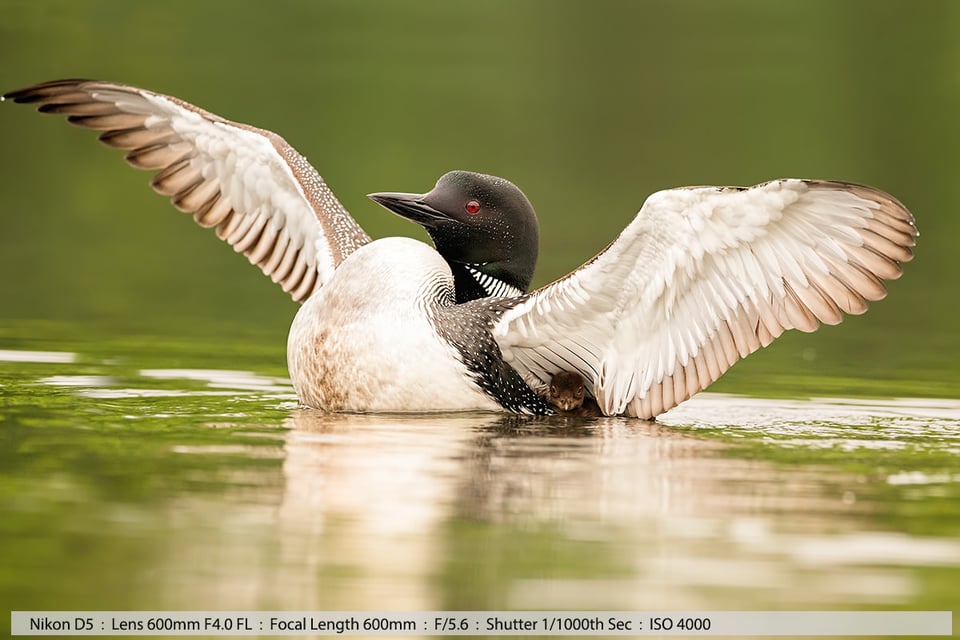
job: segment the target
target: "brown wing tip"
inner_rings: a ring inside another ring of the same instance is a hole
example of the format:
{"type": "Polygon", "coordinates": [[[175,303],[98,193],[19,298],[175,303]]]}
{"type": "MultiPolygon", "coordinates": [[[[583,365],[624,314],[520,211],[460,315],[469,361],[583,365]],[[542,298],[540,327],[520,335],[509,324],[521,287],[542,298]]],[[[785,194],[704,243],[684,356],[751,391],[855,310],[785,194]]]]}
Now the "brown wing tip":
{"type": "Polygon", "coordinates": [[[2,97],[3,100],[11,100],[16,103],[28,103],[41,102],[53,95],[57,95],[62,93],[67,89],[76,88],[86,83],[97,82],[93,80],[82,78],[73,78],[71,79],[62,79],[40,83],[5,93],[2,97]]]}
{"type": "Polygon", "coordinates": [[[919,234],[914,216],[905,205],[892,195],[880,189],[866,185],[846,181],[804,180],[811,188],[832,189],[846,191],[876,204],[880,213],[890,223],[894,223],[898,229],[916,238],[919,234]]]}
{"type": "Polygon", "coordinates": [[[874,265],[881,267],[875,274],[886,280],[895,280],[902,275],[901,264],[911,261],[914,256],[913,248],[919,235],[914,216],[899,200],[881,189],[856,183],[837,181],[805,180],[806,184],[815,189],[829,189],[843,191],[871,203],[872,216],[865,221],[865,227],[857,230],[865,244],[886,264],[874,265]]]}

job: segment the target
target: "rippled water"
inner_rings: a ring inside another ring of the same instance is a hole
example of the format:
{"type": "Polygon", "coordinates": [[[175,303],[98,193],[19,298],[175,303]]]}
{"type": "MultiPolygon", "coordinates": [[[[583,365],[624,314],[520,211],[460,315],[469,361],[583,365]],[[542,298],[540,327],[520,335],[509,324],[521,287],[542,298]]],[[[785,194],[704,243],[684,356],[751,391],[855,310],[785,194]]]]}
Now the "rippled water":
{"type": "Polygon", "coordinates": [[[6,507],[0,533],[7,559],[0,577],[0,594],[11,608],[70,608],[191,609],[336,609],[532,609],[951,608],[960,579],[960,400],[822,398],[782,400],[705,393],[651,423],[621,419],[525,418],[487,414],[389,415],[329,415],[298,408],[287,379],[250,370],[168,367],[134,368],[129,360],[68,351],[0,350],[0,378],[3,394],[0,500],[6,507]]]}

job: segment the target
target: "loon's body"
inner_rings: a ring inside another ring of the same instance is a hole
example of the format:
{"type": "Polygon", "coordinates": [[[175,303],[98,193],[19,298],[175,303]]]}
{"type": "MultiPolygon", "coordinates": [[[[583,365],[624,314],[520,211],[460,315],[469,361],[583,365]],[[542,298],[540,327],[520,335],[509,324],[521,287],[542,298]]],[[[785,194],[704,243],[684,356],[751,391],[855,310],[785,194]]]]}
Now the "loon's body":
{"type": "Polygon", "coordinates": [[[302,304],[288,336],[288,366],[298,397],[305,406],[332,411],[433,411],[500,410],[539,414],[553,411],[547,400],[532,389],[546,386],[558,372],[571,372],[583,388],[584,403],[594,401],[602,414],[653,418],[711,384],[736,362],[793,328],[808,332],[867,310],[867,303],[885,297],[884,281],[900,277],[900,263],[911,260],[917,232],[912,215],[896,199],[877,189],[843,182],[785,179],[750,187],[690,187],[655,192],[615,241],[573,273],[527,294],[538,255],[538,222],[532,206],[520,189],[502,178],[464,171],[449,172],[425,194],[379,193],[370,196],[386,208],[425,227],[436,248],[401,237],[372,241],[308,162],[277,134],[224,119],[176,98],[128,86],[87,80],[60,80],[8,93],[3,97],[38,105],[41,111],[66,115],[71,123],[98,130],[105,145],[125,150],[134,167],[159,171],[150,185],[204,227],[209,227],[302,304]]]}
{"type": "Polygon", "coordinates": [[[288,365],[295,391],[305,405],[333,411],[413,412],[481,410],[493,411],[505,408],[518,412],[542,414],[550,411],[543,399],[526,385],[521,377],[500,359],[491,332],[495,320],[510,304],[494,297],[457,305],[455,298],[454,278],[448,263],[429,246],[409,238],[385,238],[371,242],[353,253],[339,266],[333,278],[299,309],[288,336],[288,365]]]}

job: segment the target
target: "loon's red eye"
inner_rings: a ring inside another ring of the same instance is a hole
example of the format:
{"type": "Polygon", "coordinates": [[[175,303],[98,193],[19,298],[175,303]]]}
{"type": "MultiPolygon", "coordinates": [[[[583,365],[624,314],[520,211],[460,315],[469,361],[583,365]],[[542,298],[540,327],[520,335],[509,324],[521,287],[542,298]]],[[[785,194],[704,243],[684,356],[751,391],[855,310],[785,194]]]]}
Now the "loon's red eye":
{"type": "Polygon", "coordinates": [[[466,212],[472,215],[478,213],[480,210],[481,206],[479,202],[475,200],[470,200],[465,206],[466,212]]]}

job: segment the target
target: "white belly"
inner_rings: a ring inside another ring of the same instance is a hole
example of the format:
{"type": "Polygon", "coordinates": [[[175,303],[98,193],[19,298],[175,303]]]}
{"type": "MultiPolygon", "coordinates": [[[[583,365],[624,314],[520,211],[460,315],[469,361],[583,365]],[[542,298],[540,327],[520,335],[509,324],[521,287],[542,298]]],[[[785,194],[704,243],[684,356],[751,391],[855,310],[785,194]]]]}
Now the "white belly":
{"type": "Polygon", "coordinates": [[[398,412],[498,410],[500,406],[471,382],[470,375],[453,347],[436,333],[426,301],[445,278],[452,288],[452,275],[440,255],[422,243],[404,238],[386,238],[360,248],[338,267],[332,279],[302,306],[293,322],[288,340],[288,365],[293,385],[302,404],[327,411],[374,412],[398,412]]]}

